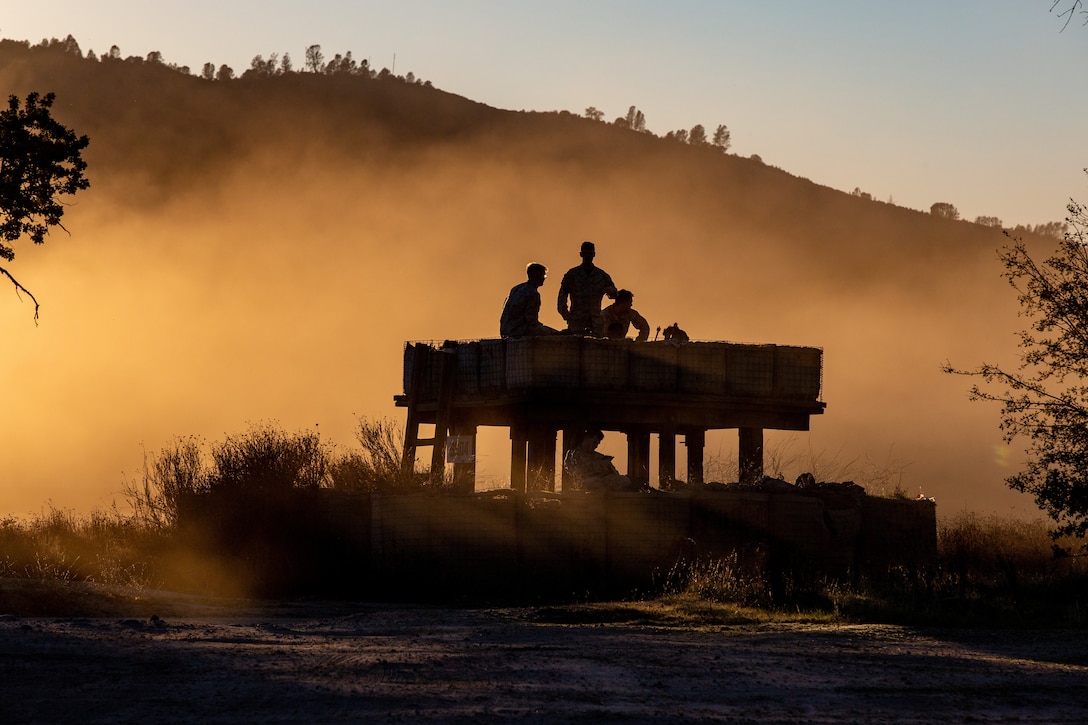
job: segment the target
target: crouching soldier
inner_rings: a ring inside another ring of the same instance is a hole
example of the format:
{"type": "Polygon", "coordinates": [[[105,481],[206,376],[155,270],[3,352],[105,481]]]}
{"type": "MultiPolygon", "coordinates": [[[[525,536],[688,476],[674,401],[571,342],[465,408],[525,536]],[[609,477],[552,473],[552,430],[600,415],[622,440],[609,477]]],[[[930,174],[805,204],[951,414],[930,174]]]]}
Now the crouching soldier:
{"type": "Polygon", "coordinates": [[[602,336],[612,339],[625,339],[632,324],[638,331],[637,341],[647,341],[649,336],[650,327],[646,319],[633,309],[633,292],[622,288],[616,295],[615,302],[602,310],[602,321],[603,325],[602,336]]]}

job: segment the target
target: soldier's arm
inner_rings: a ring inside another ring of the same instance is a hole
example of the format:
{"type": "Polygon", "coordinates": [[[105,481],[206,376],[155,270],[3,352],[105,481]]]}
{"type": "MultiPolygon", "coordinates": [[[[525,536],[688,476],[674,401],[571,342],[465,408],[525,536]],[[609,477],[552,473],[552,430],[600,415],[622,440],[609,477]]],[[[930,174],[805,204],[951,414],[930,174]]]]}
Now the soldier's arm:
{"type": "Polygon", "coordinates": [[[606,273],[604,273],[605,279],[607,282],[604,293],[609,299],[615,299],[618,291],[610,276],[606,273]]]}
{"type": "Polygon", "coordinates": [[[559,288],[557,303],[557,309],[562,319],[569,320],[569,314],[568,299],[569,295],[568,282],[566,275],[564,275],[559,288]]]}
{"type": "Polygon", "coordinates": [[[649,337],[650,327],[648,321],[636,311],[632,309],[631,312],[631,320],[633,325],[638,331],[637,341],[646,341],[649,337]]]}

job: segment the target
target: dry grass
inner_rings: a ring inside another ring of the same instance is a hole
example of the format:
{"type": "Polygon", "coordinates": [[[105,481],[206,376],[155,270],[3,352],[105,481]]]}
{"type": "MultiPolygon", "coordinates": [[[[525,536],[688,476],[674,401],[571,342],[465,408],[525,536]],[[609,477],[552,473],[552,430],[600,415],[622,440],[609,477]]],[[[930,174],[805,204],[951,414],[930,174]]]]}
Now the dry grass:
{"type": "Polygon", "coordinates": [[[155,564],[159,554],[169,543],[169,533],[157,527],[149,527],[136,518],[115,512],[96,512],[84,518],[53,508],[48,512],[26,520],[8,518],[0,521],[0,576],[11,578],[88,582],[120,587],[154,587],[160,584],[155,564]]]}
{"type": "Polygon", "coordinates": [[[887,571],[849,581],[818,576],[798,576],[790,572],[772,572],[760,564],[758,556],[734,554],[722,559],[684,563],[672,571],[657,602],[676,610],[698,611],[701,607],[723,608],[740,616],[762,611],[763,616],[858,622],[889,622],[936,625],[1022,627],[1082,627],[1088,624],[1088,557],[1069,555],[1068,551],[1084,551],[1084,541],[1054,539],[1046,522],[963,513],[940,525],[938,533],[938,560],[929,568],[892,567],[887,571]]]}
{"type": "MultiPolygon", "coordinates": [[[[764,453],[764,468],[767,476],[790,482],[795,481],[801,474],[810,473],[817,482],[854,482],[872,496],[913,498],[918,494],[910,494],[904,487],[903,476],[909,465],[898,459],[890,449],[883,461],[868,456],[844,459],[839,452],[818,451],[801,445],[798,439],[792,436],[770,443],[764,453]]],[[[704,464],[705,479],[726,482],[739,480],[739,463],[736,452],[708,456],[704,464]]]]}
{"type": "MultiPolygon", "coordinates": [[[[1046,522],[962,513],[942,522],[938,530],[938,560],[927,568],[894,568],[846,581],[793,570],[774,570],[761,548],[754,546],[717,559],[689,562],[672,569],[653,594],[638,602],[578,605],[568,616],[646,617],[662,621],[740,622],[772,619],[1003,626],[1084,626],[1088,619],[1088,557],[1066,555],[1070,551],[1084,552],[1084,541],[1053,539],[1046,522]]],[[[357,436],[360,449],[343,453],[309,433],[288,434],[269,426],[258,427],[210,448],[195,439],[179,439],[145,464],[142,479],[128,486],[132,512],[97,512],[83,518],[55,508],[30,520],[0,519],[0,575],[1,579],[139,589],[217,587],[230,575],[211,571],[176,526],[178,505],[188,494],[221,490],[234,493],[221,499],[235,508],[267,504],[276,491],[330,488],[353,493],[391,493],[426,487],[424,478],[400,466],[400,433],[392,422],[360,420],[357,436]]],[[[300,567],[322,551],[321,529],[308,530],[303,540],[283,539],[285,548],[271,564],[283,570],[295,544],[312,547],[294,554],[300,567]]],[[[246,510],[228,512],[239,521],[247,520],[246,510]]],[[[884,482],[895,487],[894,475],[884,482]]]]}
{"type": "MultiPolygon", "coordinates": [[[[758,548],[717,559],[685,563],[673,568],[656,594],[621,602],[585,602],[545,608],[533,616],[556,623],[623,622],[670,626],[707,626],[794,622],[880,622],[928,625],[1003,627],[1083,627],[1088,621],[1088,561],[1081,557],[1056,556],[1049,529],[1041,522],[962,514],[940,527],[938,563],[930,570],[891,569],[879,576],[855,581],[767,572],[758,548]]],[[[136,593],[176,583],[172,569],[185,555],[171,531],[114,512],[82,518],[55,509],[29,520],[0,520],[0,612],[44,613],[77,611],[79,601],[106,603],[142,600],[136,593]]]]}

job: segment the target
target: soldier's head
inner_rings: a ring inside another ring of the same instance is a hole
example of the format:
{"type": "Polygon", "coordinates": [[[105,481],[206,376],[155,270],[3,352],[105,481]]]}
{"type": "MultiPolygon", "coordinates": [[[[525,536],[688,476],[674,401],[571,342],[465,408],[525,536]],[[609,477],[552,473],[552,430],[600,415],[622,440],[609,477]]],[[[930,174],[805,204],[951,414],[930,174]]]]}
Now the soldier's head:
{"type": "Polygon", "coordinates": [[[589,429],[584,432],[581,440],[580,445],[584,450],[594,450],[603,441],[604,433],[599,429],[589,429]]]}
{"type": "Polygon", "coordinates": [[[632,308],[633,303],[633,294],[630,290],[622,289],[617,292],[615,299],[615,306],[620,309],[624,310],[632,308]]]}
{"type": "Polygon", "coordinates": [[[580,255],[585,263],[592,263],[595,256],[595,246],[593,242],[589,241],[584,241],[581,246],[580,255]]]}
{"type": "Polygon", "coordinates": [[[538,287],[542,286],[546,278],[547,273],[547,269],[544,265],[537,263],[531,263],[526,267],[527,279],[538,287]]]}

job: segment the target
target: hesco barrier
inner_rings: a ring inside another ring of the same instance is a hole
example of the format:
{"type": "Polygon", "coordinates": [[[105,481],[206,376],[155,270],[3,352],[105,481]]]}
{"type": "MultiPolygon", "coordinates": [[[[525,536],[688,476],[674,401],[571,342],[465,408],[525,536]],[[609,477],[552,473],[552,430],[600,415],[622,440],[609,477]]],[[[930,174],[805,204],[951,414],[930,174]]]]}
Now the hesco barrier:
{"type": "Polygon", "coordinates": [[[933,502],[743,489],[731,490],[658,493],[520,494],[508,490],[470,495],[353,495],[330,491],[291,491],[255,505],[238,491],[207,494],[185,501],[179,521],[181,530],[236,569],[238,581],[256,591],[346,594],[357,597],[442,599],[464,596],[553,596],[618,595],[656,587],[680,559],[720,557],[740,550],[757,551],[766,566],[804,570],[834,577],[883,574],[895,567],[925,567],[936,562],[936,514],[933,502]]]}
{"type": "MultiPolygon", "coordinates": [[[[620,341],[564,336],[545,336],[520,338],[451,342],[443,343],[457,355],[457,396],[467,398],[515,393],[536,388],[553,389],[713,395],[734,398],[771,398],[783,400],[818,400],[821,388],[822,352],[819,348],[715,342],[693,342],[689,343],[620,341]]],[[[404,348],[403,385],[407,394],[416,364],[424,367],[417,396],[422,400],[437,398],[442,368],[433,352],[442,347],[434,343],[408,344],[404,348]]]]}

